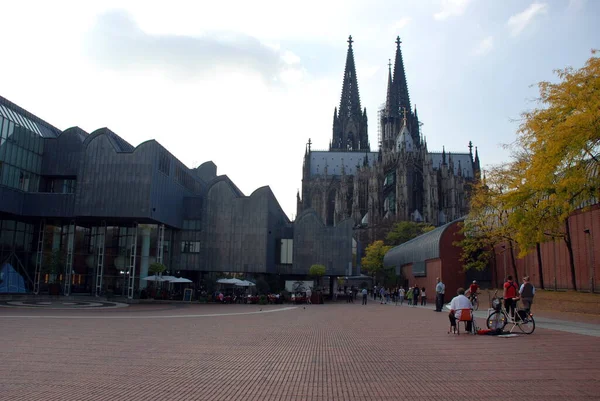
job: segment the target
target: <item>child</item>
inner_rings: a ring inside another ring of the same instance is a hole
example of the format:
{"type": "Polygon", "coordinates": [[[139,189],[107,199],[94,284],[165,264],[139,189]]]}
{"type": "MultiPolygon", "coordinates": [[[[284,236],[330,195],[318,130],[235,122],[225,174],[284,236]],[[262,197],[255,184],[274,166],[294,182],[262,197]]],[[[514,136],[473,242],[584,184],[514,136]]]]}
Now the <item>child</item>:
{"type": "Polygon", "coordinates": [[[426,295],[425,287],[422,287],[421,292],[421,306],[426,306],[427,302],[426,295]]]}

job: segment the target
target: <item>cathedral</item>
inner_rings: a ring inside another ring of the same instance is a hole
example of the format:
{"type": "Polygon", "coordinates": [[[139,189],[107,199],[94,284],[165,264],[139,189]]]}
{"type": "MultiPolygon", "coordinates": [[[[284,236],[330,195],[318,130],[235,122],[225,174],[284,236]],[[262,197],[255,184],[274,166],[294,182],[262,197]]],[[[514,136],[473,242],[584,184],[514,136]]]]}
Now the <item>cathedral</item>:
{"type": "Polygon", "coordinates": [[[350,35],[343,81],[340,106],[334,110],[332,139],[328,151],[314,150],[309,138],[304,157],[301,194],[297,195],[297,213],[313,208],[327,226],[334,226],[348,218],[352,219],[356,228],[374,227],[400,221],[426,222],[437,227],[465,215],[468,210],[469,184],[480,177],[480,163],[476,148],[474,156],[472,142],[468,144],[469,153],[429,152],[426,140],[421,136],[417,107],[411,107],[399,36],[396,41],[395,64],[389,63],[387,91],[384,105],[378,112],[378,150],[372,152],[368,136],[367,110],[361,107],[353,50],[353,41],[350,35]]]}

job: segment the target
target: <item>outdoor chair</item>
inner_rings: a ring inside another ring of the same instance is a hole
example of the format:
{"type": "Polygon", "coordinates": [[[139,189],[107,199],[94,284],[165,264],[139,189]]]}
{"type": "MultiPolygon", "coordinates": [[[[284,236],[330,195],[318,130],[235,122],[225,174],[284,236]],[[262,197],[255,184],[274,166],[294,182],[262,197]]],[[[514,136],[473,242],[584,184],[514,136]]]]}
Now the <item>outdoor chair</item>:
{"type": "Polygon", "coordinates": [[[456,325],[454,326],[451,325],[448,334],[453,333],[460,335],[460,322],[464,322],[465,329],[468,333],[467,327],[470,322],[471,328],[471,334],[476,334],[475,323],[472,309],[460,309],[461,313],[459,319],[456,319],[456,325]]]}

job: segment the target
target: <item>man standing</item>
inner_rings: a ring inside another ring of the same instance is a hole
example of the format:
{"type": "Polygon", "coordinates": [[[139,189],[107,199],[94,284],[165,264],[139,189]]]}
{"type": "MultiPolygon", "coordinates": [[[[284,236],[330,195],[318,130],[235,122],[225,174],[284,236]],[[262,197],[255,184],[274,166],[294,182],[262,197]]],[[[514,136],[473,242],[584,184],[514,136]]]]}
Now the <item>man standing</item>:
{"type": "Polygon", "coordinates": [[[507,312],[510,316],[514,318],[514,314],[515,310],[517,296],[517,284],[513,281],[513,277],[510,275],[507,276],[507,280],[504,284],[503,299],[504,297],[504,305],[507,312]]]}
{"type": "Polygon", "coordinates": [[[367,305],[367,290],[368,289],[364,288],[362,290],[362,305],[367,305]]]}
{"type": "Polygon", "coordinates": [[[435,311],[437,312],[441,312],[443,307],[444,302],[445,286],[439,277],[435,279],[437,280],[436,288],[436,307],[435,311]]]}
{"type": "Polygon", "coordinates": [[[529,281],[529,276],[525,276],[523,279],[523,283],[520,287],[519,292],[523,306],[527,313],[529,313],[531,308],[532,303],[535,293],[535,288],[529,281]]]}

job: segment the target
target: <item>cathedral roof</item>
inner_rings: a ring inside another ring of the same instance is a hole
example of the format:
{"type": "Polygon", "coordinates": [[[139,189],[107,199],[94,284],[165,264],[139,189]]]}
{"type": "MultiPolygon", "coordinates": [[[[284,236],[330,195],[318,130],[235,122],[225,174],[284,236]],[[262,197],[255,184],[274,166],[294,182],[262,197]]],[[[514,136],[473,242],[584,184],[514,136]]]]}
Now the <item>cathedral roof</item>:
{"type": "MultiPolygon", "coordinates": [[[[459,165],[460,165],[462,176],[468,178],[473,178],[474,176],[471,154],[467,153],[446,153],[446,161],[448,164],[450,158],[452,159],[454,168],[454,174],[457,175],[458,173],[459,165]]],[[[442,163],[442,159],[443,157],[441,152],[429,152],[432,159],[432,164],[434,169],[439,169],[442,163]]]]}
{"type": "Polygon", "coordinates": [[[327,165],[327,174],[330,175],[337,176],[341,175],[342,165],[344,166],[344,173],[347,175],[354,175],[357,170],[357,165],[362,166],[366,157],[367,157],[369,166],[373,166],[377,160],[378,154],[377,152],[364,152],[360,151],[354,152],[341,152],[319,151],[310,151],[310,176],[319,176],[325,174],[325,168],[327,165]]]}

